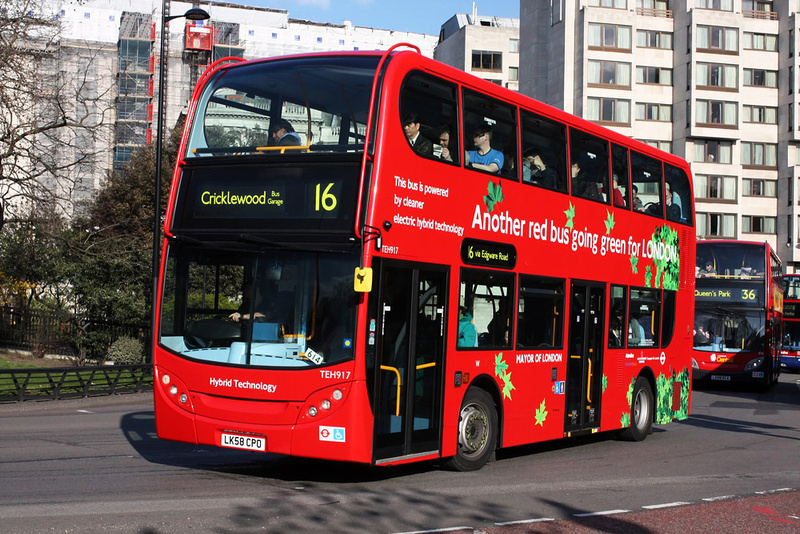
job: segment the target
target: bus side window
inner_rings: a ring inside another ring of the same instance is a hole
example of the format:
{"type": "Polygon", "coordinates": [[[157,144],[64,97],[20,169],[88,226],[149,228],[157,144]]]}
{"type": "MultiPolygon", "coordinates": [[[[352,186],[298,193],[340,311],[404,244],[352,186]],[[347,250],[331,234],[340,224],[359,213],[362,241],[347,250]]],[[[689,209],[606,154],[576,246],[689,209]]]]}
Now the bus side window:
{"type": "Polygon", "coordinates": [[[566,150],[567,146],[566,128],[563,124],[522,109],[521,113],[522,129],[522,161],[521,166],[522,182],[562,192],[567,192],[566,150]]]}
{"type": "Polygon", "coordinates": [[[637,193],[637,197],[641,201],[641,205],[637,207],[638,203],[634,200],[634,209],[647,214],[658,217],[664,217],[662,189],[662,167],[661,162],[653,158],[631,150],[630,156],[631,168],[632,190],[637,193]]]}
{"type": "Polygon", "coordinates": [[[518,180],[516,107],[474,91],[465,89],[463,99],[463,120],[465,163],[468,168],[514,180],[518,180]]]}
{"type": "Polygon", "coordinates": [[[612,143],[611,148],[612,180],[612,202],[615,207],[630,209],[630,186],[629,157],[627,148],[612,143]]]}
{"type": "Polygon", "coordinates": [[[685,171],[682,169],[669,164],[664,164],[665,179],[666,183],[670,184],[673,196],[672,202],[679,208],[679,218],[674,222],[679,222],[690,226],[693,224],[692,203],[691,201],[692,197],[689,179],[685,171]]]}
{"type": "Polygon", "coordinates": [[[462,269],[461,274],[459,300],[459,318],[456,345],[459,349],[476,347],[485,348],[511,348],[513,340],[513,311],[514,273],[467,269],[462,269]],[[474,334],[475,342],[471,341],[474,334]]]}
{"type": "Polygon", "coordinates": [[[399,109],[401,122],[408,121],[407,117],[414,114],[419,122],[420,145],[415,145],[414,151],[419,155],[452,164],[458,164],[460,151],[459,146],[457,118],[457,89],[456,85],[420,72],[412,72],[405,78],[400,92],[399,109]],[[426,150],[420,151],[418,146],[425,146],[426,150]]]}
{"type": "Polygon", "coordinates": [[[517,305],[517,349],[546,348],[561,349],[563,345],[564,290],[565,284],[564,280],[521,275],[520,282],[519,299],[517,305]]]}
{"type": "Polygon", "coordinates": [[[611,290],[608,326],[609,324],[609,348],[625,348],[626,338],[626,323],[625,319],[627,315],[627,288],[624,286],[618,286],[612,285],[611,290]]]}
{"type": "Polygon", "coordinates": [[[574,128],[570,128],[570,170],[572,195],[606,203],[609,202],[609,142],[574,128]]]}
{"type": "Polygon", "coordinates": [[[661,334],[661,347],[664,348],[668,347],[674,334],[676,301],[676,291],[665,290],[663,291],[662,310],[662,322],[663,326],[661,334]]]}
{"type": "Polygon", "coordinates": [[[657,347],[660,339],[659,333],[660,329],[660,290],[636,288],[630,288],[628,335],[628,347],[657,347]]]}

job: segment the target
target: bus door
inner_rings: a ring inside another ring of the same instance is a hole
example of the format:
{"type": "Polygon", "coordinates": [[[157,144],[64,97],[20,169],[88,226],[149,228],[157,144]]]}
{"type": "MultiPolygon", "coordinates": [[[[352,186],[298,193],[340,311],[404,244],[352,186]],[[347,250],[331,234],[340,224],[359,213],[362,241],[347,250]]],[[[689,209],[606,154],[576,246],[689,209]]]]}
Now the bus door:
{"type": "Polygon", "coordinates": [[[571,285],[570,315],[566,385],[565,433],[569,433],[599,427],[602,380],[602,364],[604,329],[604,286],[597,283],[574,281],[571,285]]]}
{"type": "Polygon", "coordinates": [[[374,458],[377,463],[395,458],[428,454],[439,451],[443,381],[443,364],[446,328],[447,269],[429,266],[408,266],[385,262],[380,272],[378,342],[376,356],[374,396],[375,418],[374,458]]]}

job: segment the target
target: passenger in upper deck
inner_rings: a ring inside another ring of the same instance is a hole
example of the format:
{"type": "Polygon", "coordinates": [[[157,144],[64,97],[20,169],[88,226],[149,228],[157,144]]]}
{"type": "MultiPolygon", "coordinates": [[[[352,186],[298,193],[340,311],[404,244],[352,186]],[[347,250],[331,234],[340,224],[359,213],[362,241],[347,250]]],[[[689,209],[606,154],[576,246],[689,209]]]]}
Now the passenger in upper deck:
{"type": "Polygon", "coordinates": [[[402,125],[406,136],[413,150],[417,153],[424,156],[433,156],[433,143],[424,136],[420,134],[420,118],[415,112],[409,112],[404,115],[402,119],[402,125]]]}
{"type": "Polygon", "coordinates": [[[717,271],[714,267],[714,264],[712,260],[707,260],[704,265],[704,268],[700,269],[698,273],[699,277],[704,277],[713,276],[717,275],[717,271]]]}
{"type": "Polygon", "coordinates": [[[273,146],[303,146],[299,136],[295,131],[292,125],[285,119],[280,118],[272,121],[269,129],[272,139],[273,146]]]}
{"type": "Polygon", "coordinates": [[[619,185],[619,178],[616,173],[612,175],[612,185],[613,189],[612,193],[613,197],[613,203],[615,207],[625,207],[626,205],[625,199],[619,185]]]}
{"type": "Polygon", "coordinates": [[[638,188],[635,184],[631,186],[632,196],[632,206],[635,211],[644,211],[643,201],[638,197],[638,188]]]}
{"type": "Polygon", "coordinates": [[[453,162],[449,147],[450,141],[450,127],[447,125],[442,125],[439,130],[439,143],[441,147],[441,152],[439,157],[447,161],[453,162]]]}
{"type": "Polygon", "coordinates": [[[465,162],[468,167],[493,173],[498,174],[503,167],[504,161],[503,153],[491,147],[491,128],[485,124],[477,127],[474,131],[473,137],[476,150],[466,152],[465,162]]]}
{"type": "Polygon", "coordinates": [[[579,158],[572,163],[571,168],[573,196],[574,195],[595,200],[602,200],[596,181],[589,175],[590,157],[583,153],[579,158]]]}
{"type": "Polygon", "coordinates": [[[553,189],[555,188],[558,180],[557,174],[555,170],[547,166],[541,155],[541,151],[534,147],[527,150],[523,160],[523,166],[522,170],[523,176],[523,181],[532,183],[553,189]]]}

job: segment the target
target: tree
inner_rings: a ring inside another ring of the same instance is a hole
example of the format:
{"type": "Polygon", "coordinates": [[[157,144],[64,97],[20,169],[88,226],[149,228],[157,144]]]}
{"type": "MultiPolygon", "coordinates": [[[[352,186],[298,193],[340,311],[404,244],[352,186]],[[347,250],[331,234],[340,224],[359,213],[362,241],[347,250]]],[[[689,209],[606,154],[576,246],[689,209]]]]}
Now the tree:
{"type": "MultiPolygon", "coordinates": [[[[75,243],[74,252],[74,270],[71,279],[75,299],[81,309],[90,314],[116,318],[123,321],[148,323],[152,288],[152,244],[154,217],[155,157],[154,147],[150,145],[136,150],[120,172],[115,172],[86,208],[85,216],[77,218],[73,225],[75,243]]],[[[169,185],[184,123],[182,118],[165,141],[162,174],[161,207],[166,207],[169,192],[169,185]]]]}
{"type": "Polygon", "coordinates": [[[101,155],[108,150],[111,131],[108,112],[113,104],[111,97],[114,82],[107,77],[98,77],[94,71],[113,53],[96,48],[62,46],[59,21],[42,0],[0,0],[0,202],[5,219],[24,219],[31,209],[39,209],[42,204],[52,204],[67,215],[71,215],[75,194],[87,194],[93,188],[102,160],[101,155]],[[100,86],[98,79],[107,80],[105,86],[100,86]]]}

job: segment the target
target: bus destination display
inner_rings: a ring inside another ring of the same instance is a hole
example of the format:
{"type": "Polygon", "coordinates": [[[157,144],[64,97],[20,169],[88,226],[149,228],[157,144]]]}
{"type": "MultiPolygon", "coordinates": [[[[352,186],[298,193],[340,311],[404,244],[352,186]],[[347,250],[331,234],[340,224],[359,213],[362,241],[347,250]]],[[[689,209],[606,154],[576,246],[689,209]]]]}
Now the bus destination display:
{"type": "Polygon", "coordinates": [[[284,220],[291,219],[303,226],[336,230],[351,229],[357,191],[355,187],[358,177],[356,168],[341,167],[335,169],[309,168],[265,168],[237,169],[236,176],[227,176],[225,180],[219,179],[226,172],[218,167],[205,167],[184,171],[178,201],[182,206],[180,220],[173,221],[175,229],[266,229],[285,227],[284,220]]]}
{"type": "Polygon", "coordinates": [[[743,304],[760,305],[764,303],[764,288],[763,283],[740,283],[730,282],[723,285],[704,286],[698,284],[695,289],[695,297],[697,302],[713,302],[721,304],[743,304]]]}

